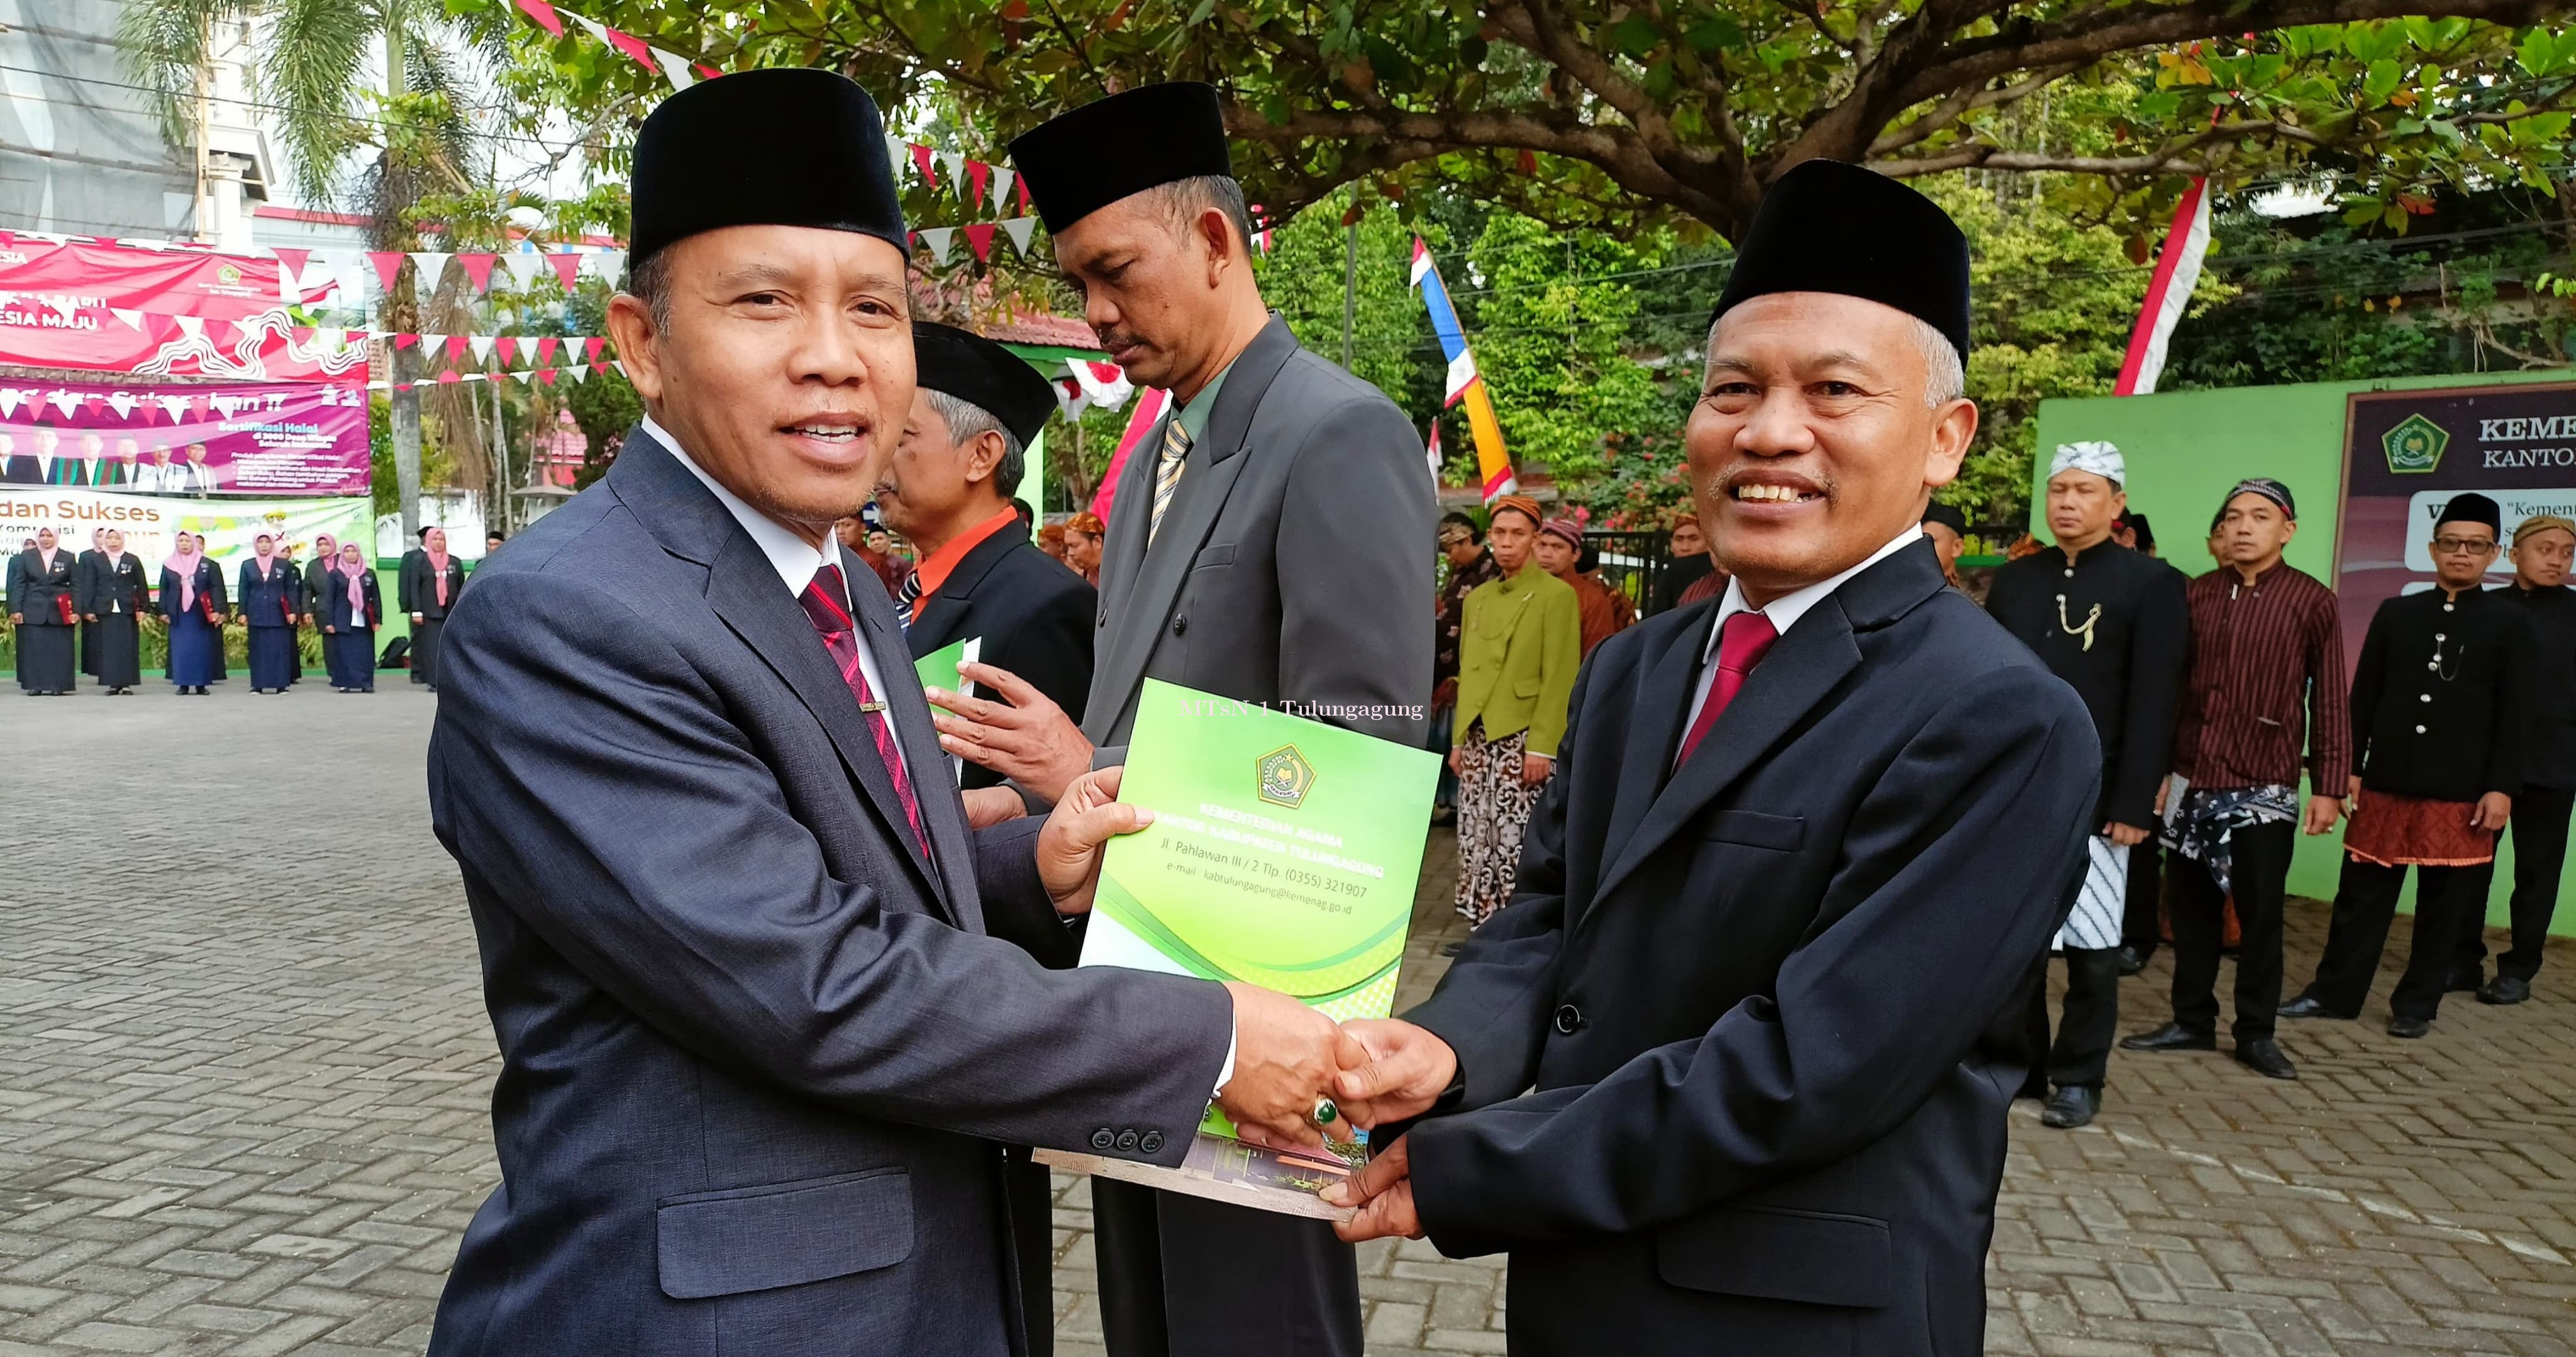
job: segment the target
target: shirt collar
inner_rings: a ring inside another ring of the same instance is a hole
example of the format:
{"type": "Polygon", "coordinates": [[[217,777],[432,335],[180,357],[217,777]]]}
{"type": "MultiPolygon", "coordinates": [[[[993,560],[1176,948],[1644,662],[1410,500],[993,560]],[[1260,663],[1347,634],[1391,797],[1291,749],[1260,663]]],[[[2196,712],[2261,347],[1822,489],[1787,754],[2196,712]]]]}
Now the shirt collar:
{"type": "Polygon", "coordinates": [[[739,523],[774,568],[792,596],[800,596],[824,564],[838,565],[835,539],[827,533],[825,544],[819,548],[734,494],[700,467],[671,435],[648,415],[641,422],[642,430],[658,442],[713,495],[739,523]]]}
{"type": "MultiPolygon", "coordinates": [[[[1923,534],[1919,525],[1911,525],[1863,560],[1826,579],[1784,594],[1758,610],[1770,619],[1777,634],[1785,636],[1808,611],[1854,576],[1921,539],[1923,534]]],[[[1753,611],[1741,592],[1740,581],[1730,578],[1704,647],[1703,662],[1714,653],[1725,620],[1737,612],[1753,611]]]]}
{"type": "Polygon", "coordinates": [[[960,561],[980,544],[1017,519],[1016,509],[1006,503],[995,515],[974,525],[920,562],[917,567],[922,597],[926,598],[938,592],[960,561]]]}
{"type": "Polygon", "coordinates": [[[1180,407],[1176,416],[1193,445],[1203,437],[1219,392],[1232,365],[1230,361],[1196,396],[1180,407]]]}

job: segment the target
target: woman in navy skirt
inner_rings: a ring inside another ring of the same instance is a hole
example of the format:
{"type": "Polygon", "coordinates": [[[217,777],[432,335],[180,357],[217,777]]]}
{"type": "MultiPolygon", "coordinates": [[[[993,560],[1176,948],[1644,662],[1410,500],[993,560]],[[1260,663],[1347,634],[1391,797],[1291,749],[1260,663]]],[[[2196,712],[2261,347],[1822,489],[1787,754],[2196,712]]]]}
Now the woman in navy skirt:
{"type": "Polygon", "coordinates": [[[221,620],[226,606],[223,574],[207,559],[190,533],[178,533],[178,550],[166,560],[161,571],[159,609],[169,621],[168,676],[181,695],[206,695],[223,645],[221,620]]]}
{"type": "Polygon", "coordinates": [[[372,692],[375,657],[373,637],[381,619],[380,588],[374,572],[367,568],[359,546],[353,542],[342,546],[339,558],[330,565],[317,611],[321,618],[326,662],[335,692],[372,692]]]}
{"type": "Polygon", "coordinates": [[[239,572],[238,606],[247,628],[252,689],[256,693],[284,692],[299,665],[296,599],[302,588],[300,573],[275,551],[274,538],[263,532],[254,539],[254,556],[241,564],[239,572]]]}

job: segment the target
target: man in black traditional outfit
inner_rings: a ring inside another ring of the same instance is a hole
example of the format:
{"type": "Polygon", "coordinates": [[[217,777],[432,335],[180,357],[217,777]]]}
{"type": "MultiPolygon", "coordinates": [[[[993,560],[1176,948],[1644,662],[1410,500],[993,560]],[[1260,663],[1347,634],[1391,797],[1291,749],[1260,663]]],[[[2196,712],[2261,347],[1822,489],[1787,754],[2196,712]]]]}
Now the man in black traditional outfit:
{"type": "MultiPolygon", "coordinates": [[[[2576,593],[2565,582],[2576,553],[2576,520],[2546,513],[2524,519],[2514,530],[2511,554],[2516,576],[2513,586],[2493,591],[2496,598],[2518,603],[2529,613],[2533,634],[2531,702],[2527,713],[2523,791],[2514,806],[2510,826],[2516,861],[2510,907],[2512,949],[2498,957],[2496,975],[2476,992],[2481,1003],[2513,1005],[2529,999],[2556,905],[2576,795],[2576,593]]],[[[2483,976],[2485,912],[2480,908],[2462,919],[2461,949],[2453,968],[2454,977],[2483,976]]]]}
{"type": "Polygon", "coordinates": [[[2408,866],[2418,868],[2417,908],[2409,964],[2391,999],[2390,1035],[2409,1039],[2427,1035],[2450,977],[2463,910],[2481,913],[2496,841],[2522,788],[2533,633],[2529,614],[2481,586],[2497,552],[2501,513],[2496,501],[2474,492],[2454,496],[2438,515],[2432,547],[2437,587],[2384,601],[2372,620],[2352,686],[2350,717],[2359,771],[2350,781],[2353,812],[2329,938],[2314,979],[2302,995],[2279,1008],[2281,1017],[2358,1017],[2374,978],[2408,866]]]}
{"type": "Polygon", "coordinates": [[[2131,853],[2150,836],[2158,790],[2170,769],[2171,741],[2189,641],[2189,610],[2181,572],[2111,541],[2112,526],[2126,505],[2124,458],[2110,442],[2080,442],[2057,447],[2048,484],[2046,517],[2057,546],[2010,562],[1997,569],[1988,600],[1989,612],[2084,698],[2104,754],[2102,792],[2088,843],[2089,868],[2056,944],[2066,959],[2068,979],[2064,1018],[2053,1047],[2048,1042],[2044,958],[2034,970],[2026,1024],[2033,1038],[2033,1059],[2055,1090],[2041,1119],[2053,1128],[2081,1127],[2097,1115],[2117,1018],[2119,954],[2131,853]]]}

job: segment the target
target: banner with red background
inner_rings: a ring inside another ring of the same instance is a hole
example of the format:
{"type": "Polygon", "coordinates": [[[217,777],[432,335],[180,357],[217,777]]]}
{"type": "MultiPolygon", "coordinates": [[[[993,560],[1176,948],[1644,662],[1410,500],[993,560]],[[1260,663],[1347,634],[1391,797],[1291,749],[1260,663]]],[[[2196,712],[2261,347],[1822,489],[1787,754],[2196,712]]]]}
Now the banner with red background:
{"type": "Polygon", "coordinates": [[[56,294],[94,301],[95,305],[220,320],[256,315],[281,303],[281,261],[176,247],[158,249],[40,239],[21,234],[0,233],[0,291],[23,294],[56,294]]]}

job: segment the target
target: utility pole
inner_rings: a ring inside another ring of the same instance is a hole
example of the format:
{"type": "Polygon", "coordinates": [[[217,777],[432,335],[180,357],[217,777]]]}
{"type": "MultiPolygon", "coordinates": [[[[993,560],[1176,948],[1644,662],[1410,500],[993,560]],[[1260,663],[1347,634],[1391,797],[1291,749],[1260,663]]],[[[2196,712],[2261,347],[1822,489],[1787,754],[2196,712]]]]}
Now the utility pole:
{"type": "Polygon", "coordinates": [[[1347,225],[1345,296],[1342,341],[1341,366],[1347,371],[1353,368],[1354,350],[1356,269],[1358,249],[1358,219],[1356,213],[1347,225]]]}
{"type": "MultiPolygon", "coordinates": [[[[407,389],[410,377],[407,349],[388,341],[387,348],[394,388],[389,394],[389,428],[396,474],[403,549],[408,550],[418,539],[421,490],[421,416],[418,391],[407,389]]],[[[433,299],[417,297],[416,268],[414,282],[389,291],[380,304],[380,325],[387,330],[418,329],[416,312],[433,299]]],[[[407,88],[399,5],[387,6],[384,48],[388,94],[398,99],[407,88]]],[[[397,229],[404,238],[387,242],[379,248],[418,249],[406,226],[397,229]]]]}

